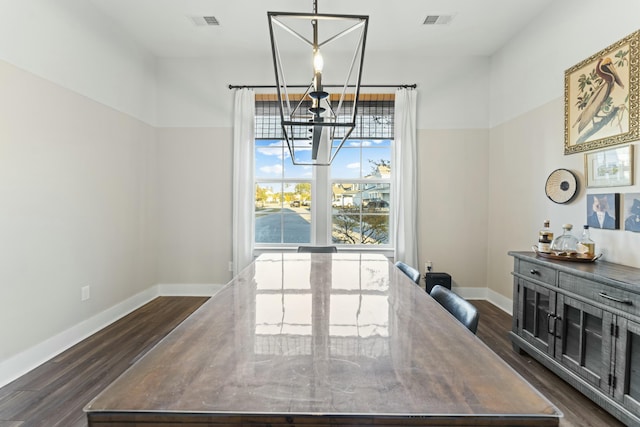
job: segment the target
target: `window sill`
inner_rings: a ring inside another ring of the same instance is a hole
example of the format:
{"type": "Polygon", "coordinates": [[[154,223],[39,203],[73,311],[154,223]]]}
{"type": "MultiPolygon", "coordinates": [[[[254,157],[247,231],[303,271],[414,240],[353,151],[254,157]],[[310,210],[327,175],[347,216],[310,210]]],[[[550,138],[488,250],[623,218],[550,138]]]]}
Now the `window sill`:
{"type": "MultiPolygon", "coordinates": [[[[394,260],[395,249],[390,247],[381,247],[359,246],[338,246],[338,251],[346,253],[378,253],[384,255],[391,260],[394,260]]],[[[264,253],[272,253],[276,252],[293,253],[297,252],[297,246],[291,247],[292,246],[280,247],[263,247],[255,248],[253,252],[254,258],[264,253]]]]}

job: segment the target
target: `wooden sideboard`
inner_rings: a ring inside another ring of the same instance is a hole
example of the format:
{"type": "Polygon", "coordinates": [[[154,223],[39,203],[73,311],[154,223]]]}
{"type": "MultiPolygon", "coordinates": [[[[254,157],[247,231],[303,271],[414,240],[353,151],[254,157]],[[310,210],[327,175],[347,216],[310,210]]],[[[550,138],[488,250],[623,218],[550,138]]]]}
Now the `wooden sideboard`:
{"type": "Polygon", "coordinates": [[[528,353],[610,413],[628,425],[640,426],[640,269],[602,261],[584,263],[544,259],[531,252],[508,252],[514,257],[513,282],[513,324],[510,336],[515,350],[528,353]]]}

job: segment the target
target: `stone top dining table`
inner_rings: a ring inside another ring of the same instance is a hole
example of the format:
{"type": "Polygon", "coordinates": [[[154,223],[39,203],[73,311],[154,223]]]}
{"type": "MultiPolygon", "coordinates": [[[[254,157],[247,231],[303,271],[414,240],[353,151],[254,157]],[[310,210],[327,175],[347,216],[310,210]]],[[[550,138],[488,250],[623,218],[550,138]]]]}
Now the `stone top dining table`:
{"type": "Polygon", "coordinates": [[[559,410],[382,255],[361,253],[308,254],[300,253],[264,253],[168,335],[85,407],[89,427],[129,426],[329,426],[342,425],[379,426],[557,426],[562,415],[559,410]]]}

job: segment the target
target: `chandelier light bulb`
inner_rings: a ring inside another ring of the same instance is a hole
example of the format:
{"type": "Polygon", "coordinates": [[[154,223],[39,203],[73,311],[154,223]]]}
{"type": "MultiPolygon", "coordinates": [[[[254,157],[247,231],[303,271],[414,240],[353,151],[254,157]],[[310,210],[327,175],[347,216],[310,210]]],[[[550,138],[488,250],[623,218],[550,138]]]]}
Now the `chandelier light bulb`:
{"type": "Polygon", "coordinates": [[[314,53],[313,59],[314,71],[316,73],[322,73],[324,64],[324,61],[322,56],[319,50],[316,49],[314,53]]]}

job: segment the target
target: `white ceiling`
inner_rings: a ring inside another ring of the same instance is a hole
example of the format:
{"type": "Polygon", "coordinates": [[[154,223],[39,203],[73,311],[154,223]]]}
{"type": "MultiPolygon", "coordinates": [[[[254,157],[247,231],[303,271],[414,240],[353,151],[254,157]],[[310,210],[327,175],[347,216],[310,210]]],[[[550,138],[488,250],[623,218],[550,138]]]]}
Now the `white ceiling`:
{"type": "MultiPolygon", "coordinates": [[[[318,0],[318,13],[366,15],[370,16],[367,51],[388,51],[401,49],[428,55],[491,55],[536,17],[552,0],[318,0]],[[431,26],[422,25],[426,17],[433,14],[454,14],[451,24],[431,26]]],[[[121,31],[158,57],[215,57],[236,51],[249,52],[266,52],[270,51],[267,11],[312,13],[313,0],[88,0],[103,12],[115,31],[121,31]],[[191,17],[216,16],[220,26],[196,26],[191,17]]]]}

